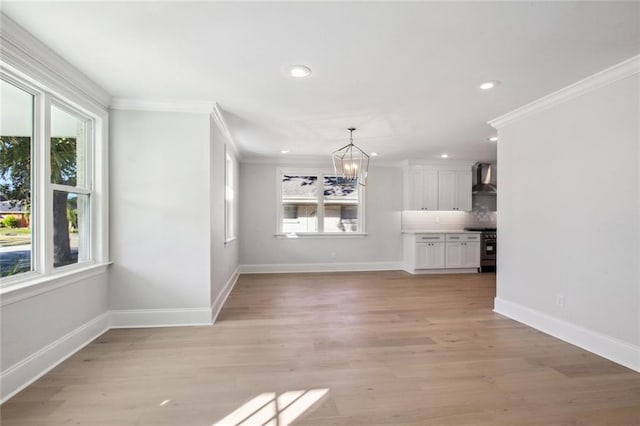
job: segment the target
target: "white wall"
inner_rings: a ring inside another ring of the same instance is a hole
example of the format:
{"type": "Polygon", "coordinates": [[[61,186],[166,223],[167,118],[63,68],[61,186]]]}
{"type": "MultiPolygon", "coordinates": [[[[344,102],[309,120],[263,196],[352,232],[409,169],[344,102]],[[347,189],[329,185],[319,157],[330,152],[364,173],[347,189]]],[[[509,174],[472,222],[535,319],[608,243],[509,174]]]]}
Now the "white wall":
{"type": "MultiPolygon", "coordinates": [[[[402,241],[400,229],[400,217],[402,206],[402,169],[398,167],[371,167],[367,180],[366,209],[366,223],[367,237],[338,237],[280,238],[273,236],[276,231],[276,167],[287,167],[286,165],[240,163],[240,262],[244,271],[261,271],[316,270],[347,269],[392,269],[401,267],[402,251],[402,241]]],[[[308,167],[293,163],[288,166],[297,169],[308,167]]]]}
{"type": "MultiPolygon", "coordinates": [[[[210,130],[211,145],[210,150],[210,185],[211,189],[210,226],[211,233],[210,242],[211,298],[210,302],[215,314],[220,309],[237,278],[238,268],[238,258],[239,252],[238,248],[239,240],[225,242],[225,144],[234,155],[232,147],[215,121],[211,119],[210,130]]],[[[237,192],[239,173],[237,160],[235,160],[235,179],[237,192]]],[[[237,208],[239,204],[236,198],[236,218],[235,222],[237,226],[237,208]]],[[[238,157],[233,155],[234,159],[238,157]]]]}
{"type": "Polygon", "coordinates": [[[107,311],[107,275],[103,272],[95,276],[87,278],[29,297],[12,301],[13,297],[3,297],[0,318],[2,342],[0,356],[2,376],[1,396],[2,400],[28,384],[89,341],[104,332],[108,326],[107,311]]]}
{"type": "MultiPolygon", "coordinates": [[[[110,270],[110,307],[113,311],[168,309],[210,308],[210,241],[209,114],[115,110],[111,117],[111,256],[113,264],[110,270]]],[[[122,325],[137,325],[136,312],[126,312],[122,325]]],[[[204,309],[200,317],[204,321],[204,309]]]]}
{"type": "MultiPolygon", "coordinates": [[[[498,163],[500,170],[498,197],[500,221],[496,310],[636,369],[640,369],[640,197],[639,116],[640,80],[637,73],[623,79],[589,89],[564,101],[550,102],[519,119],[497,124],[499,131],[498,163]],[[564,307],[558,304],[558,296],[564,297],[564,307]]],[[[602,75],[592,80],[602,85],[602,75]]]]}

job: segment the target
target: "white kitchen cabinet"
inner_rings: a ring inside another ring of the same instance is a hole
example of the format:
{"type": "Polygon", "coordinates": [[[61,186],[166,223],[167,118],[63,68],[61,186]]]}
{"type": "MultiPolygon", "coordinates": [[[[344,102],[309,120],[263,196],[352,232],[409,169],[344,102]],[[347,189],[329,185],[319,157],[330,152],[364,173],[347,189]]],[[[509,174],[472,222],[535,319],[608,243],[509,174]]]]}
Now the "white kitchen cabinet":
{"type": "Polygon", "coordinates": [[[405,173],[405,210],[422,211],[472,211],[472,180],[471,163],[460,163],[455,165],[428,165],[407,166],[405,173]]]}
{"type": "Polygon", "coordinates": [[[409,173],[408,191],[409,195],[409,210],[438,210],[438,172],[434,170],[412,169],[409,173]]]}
{"type": "Polygon", "coordinates": [[[416,243],[415,268],[418,269],[440,269],[445,267],[445,243],[439,242],[432,242],[428,243],[416,243]]]}
{"type": "Polygon", "coordinates": [[[476,268],[480,267],[480,247],[479,234],[446,234],[445,250],[446,268],[476,268]]]}
{"type": "Polygon", "coordinates": [[[438,173],[438,210],[468,211],[472,210],[471,190],[472,186],[472,176],[471,171],[440,170],[438,173]]]}
{"type": "Polygon", "coordinates": [[[457,232],[452,233],[444,231],[443,233],[406,233],[404,237],[404,258],[405,270],[412,273],[455,272],[477,272],[480,265],[480,232],[457,232]]]}
{"type": "Polygon", "coordinates": [[[404,250],[405,270],[412,272],[423,269],[443,269],[445,266],[445,235],[437,233],[427,233],[425,234],[405,234],[404,239],[404,250]]]}

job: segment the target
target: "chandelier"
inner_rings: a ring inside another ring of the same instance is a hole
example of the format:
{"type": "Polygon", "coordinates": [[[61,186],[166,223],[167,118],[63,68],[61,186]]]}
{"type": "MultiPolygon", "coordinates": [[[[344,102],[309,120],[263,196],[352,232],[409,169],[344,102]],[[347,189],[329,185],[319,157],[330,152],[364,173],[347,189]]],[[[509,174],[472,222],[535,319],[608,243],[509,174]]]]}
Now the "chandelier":
{"type": "Polygon", "coordinates": [[[366,186],[366,182],[369,163],[369,155],[353,143],[353,132],[357,129],[353,128],[349,128],[350,136],[350,143],[347,145],[333,152],[332,157],[335,174],[350,183],[366,186]]]}

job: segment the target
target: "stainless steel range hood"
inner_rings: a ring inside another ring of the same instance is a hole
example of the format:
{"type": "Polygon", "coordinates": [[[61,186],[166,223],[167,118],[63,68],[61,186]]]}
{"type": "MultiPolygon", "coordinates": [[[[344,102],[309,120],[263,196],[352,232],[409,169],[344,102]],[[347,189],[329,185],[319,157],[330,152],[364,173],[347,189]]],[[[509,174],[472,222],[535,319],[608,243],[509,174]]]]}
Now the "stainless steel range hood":
{"type": "Polygon", "coordinates": [[[497,193],[497,189],[495,185],[491,183],[492,175],[492,165],[488,163],[477,163],[477,182],[472,188],[472,194],[479,194],[494,195],[497,193]]]}

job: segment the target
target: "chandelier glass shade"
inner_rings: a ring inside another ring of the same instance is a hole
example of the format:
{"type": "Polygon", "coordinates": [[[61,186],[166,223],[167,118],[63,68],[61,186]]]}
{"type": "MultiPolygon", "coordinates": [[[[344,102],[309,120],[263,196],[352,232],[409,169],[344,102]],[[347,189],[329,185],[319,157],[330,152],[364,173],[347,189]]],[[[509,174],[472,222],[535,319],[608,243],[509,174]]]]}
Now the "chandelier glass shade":
{"type": "Polygon", "coordinates": [[[350,143],[347,145],[333,152],[332,157],[335,175],[340,177],[345,181],[351,183],[356,183],[366,187],[366,182],[369,164],[369,155],[353,143],[353,132],[356,128],[349,128],[350,136],[350,143]]]}

